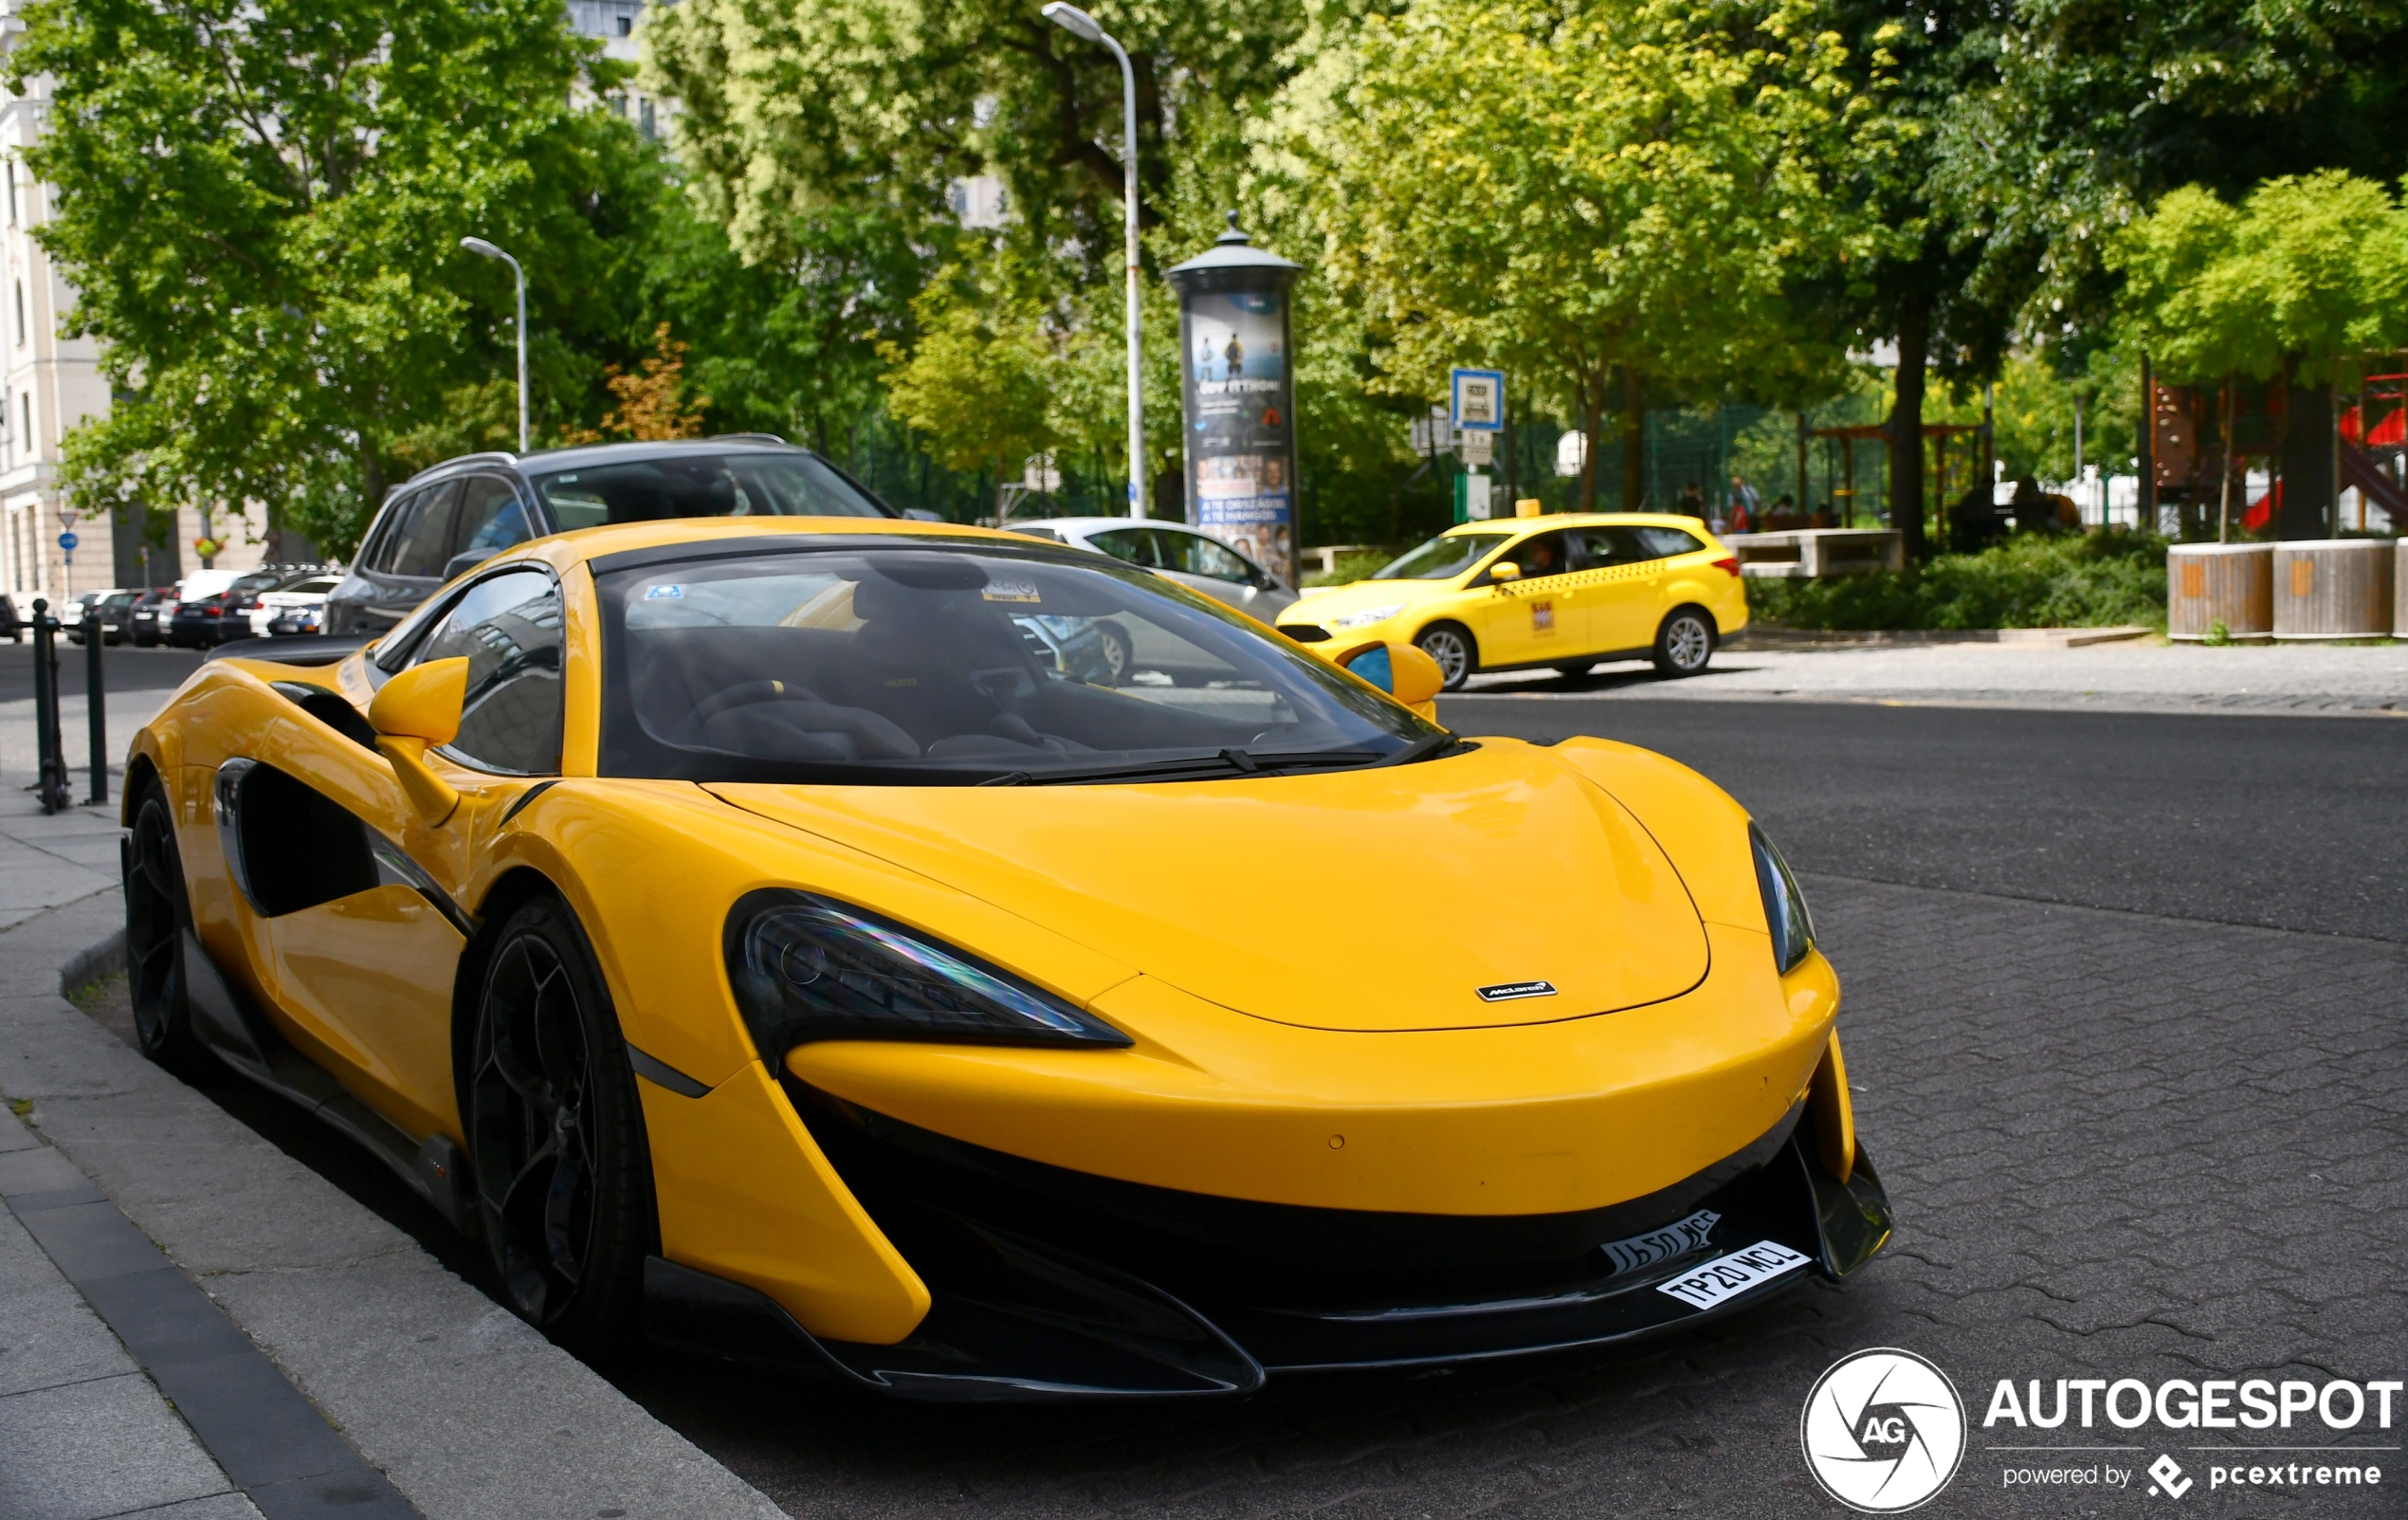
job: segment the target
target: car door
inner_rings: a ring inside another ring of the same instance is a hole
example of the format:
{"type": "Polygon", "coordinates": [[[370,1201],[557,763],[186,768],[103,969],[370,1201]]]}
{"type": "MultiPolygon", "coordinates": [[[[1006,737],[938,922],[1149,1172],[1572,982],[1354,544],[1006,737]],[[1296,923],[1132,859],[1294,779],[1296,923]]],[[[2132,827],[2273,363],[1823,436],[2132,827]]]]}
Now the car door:
{"type": "Polygon", "coordinates": [[[559,585],[547,570],[506,570],[466,587],[399,668],[459,655],[471,661],[460,734],[434,760],[464,796],[462,811],[439,829],[429,829],[403,794],[389,763],[359,745],[336,746],[318,778],[322,791],[363,824],[377,884],[274,919],[275,981],[294,1016],[339,1033],[374,1094],[370,1101],[414,1134],[459,1133],[452,1067],[451,1020],[453,980],[471,925],[456,900],[471,870],[465,841],[479,815],[524,790],[528,778],[557,772],[561,738],[563,627],[559,585]]]}
{"type": "Polygon", "coordinates": [[[1562,529],[1531,534],[1505,548],[1498,562],[1513,562],[1522,573],[1512,581],[1494,581],[1487,571],[1474,580],[1473,587],[1487,586],[1487,594],[1473,601],[1470,618],[1483,666],[1535,664],[1583,653],[1588,648],[1572,597],[1577,563],[1572,533],[1562,529]]]}
{"type": "Polygon", "coordinates": [[[1654,554],[1638,529],[1617,524],[1579,529],[1592,580],[1585,594],[1595,647],[1599,652],[1619,652],[1647,648],[1654,639],[1659,614],[1660,558],[1654,554]]]}
{"type": "Polygon", "coordinates": [[[1295,595],[1261,567],[1207,534],[1182,526],[1164,524],[1152,528],[1164,574],[1174,580],[1231,606],[1266,623],[1273,623],[1281,610],[1294,602],[1295,595]]]}

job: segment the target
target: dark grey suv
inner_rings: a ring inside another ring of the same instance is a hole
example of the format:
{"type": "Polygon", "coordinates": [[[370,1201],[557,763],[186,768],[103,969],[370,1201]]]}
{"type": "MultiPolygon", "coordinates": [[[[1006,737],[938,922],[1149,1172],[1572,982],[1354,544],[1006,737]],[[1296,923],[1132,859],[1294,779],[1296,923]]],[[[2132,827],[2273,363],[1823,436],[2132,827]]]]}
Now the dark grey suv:
{"type": "Polygon", "coordinates": [[[328,634],[382,634],[455,575],[514,544],[557,532],[636,521],[719,516],[823,516],[889,518],[902,515],[824,457],[767,434],[742,434],[705,439],[590,446],[515,456],[504,452],[468,455],[433,467],[390,491],[345,577],[328,596],[324,623],[328,634]]]}

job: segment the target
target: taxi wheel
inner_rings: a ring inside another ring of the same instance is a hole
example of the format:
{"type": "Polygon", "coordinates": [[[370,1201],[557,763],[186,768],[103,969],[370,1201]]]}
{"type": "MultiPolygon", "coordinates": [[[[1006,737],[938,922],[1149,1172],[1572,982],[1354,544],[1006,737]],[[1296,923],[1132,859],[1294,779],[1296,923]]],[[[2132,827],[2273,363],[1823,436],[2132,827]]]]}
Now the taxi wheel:
{"type": "Polygon", "coordinates": [[[1676,608],[1661,624],[1654,645],[1653,662],[1660,676],[1678,678],[1699,674],[1707,668],[1715,644],[1715,631],[1710,615],[1696,607],[1676,608]]]}
{"type": "Polygon", "coordinates": [[[626,1050],[602,977],[567,907],[549,896],[525,905],[502,925],[486,961],[462,1102],[484,1238],[508,1308],[583,1355],[630,1349],[642,1320],[642,1269],[656,1232],[640,1105],[626,1050]]]}
{"type": "Polygon", "coordinates": [[[1438,665],[1443,678],[1443,690],[1450,691],[1460,689],[1469,676],[1478,668],[1476,645],[1469,631],[1450,623],[1440,623],[1423,631],[1415,644],[1438,665]]]}
{"type": "Polygon", "coordinates": [[[1125,686],[1134,662],[1133,644],[1125,629],[1109,622],[1098,622],[1093,626],[1103,645],[1111,685],[1125,686]]]}
{"type": "Polygon", "coordinates": [[[155,778],[145,783],[126,850],[123,870],[130,994],[138,1047],[148,1058],[180,1074],[192,1074],[204,1066],[205,1050],[192,1030],[186,990],[182,938],[189,917],[185,884],[169,805],[163,785],[155,778]]]}

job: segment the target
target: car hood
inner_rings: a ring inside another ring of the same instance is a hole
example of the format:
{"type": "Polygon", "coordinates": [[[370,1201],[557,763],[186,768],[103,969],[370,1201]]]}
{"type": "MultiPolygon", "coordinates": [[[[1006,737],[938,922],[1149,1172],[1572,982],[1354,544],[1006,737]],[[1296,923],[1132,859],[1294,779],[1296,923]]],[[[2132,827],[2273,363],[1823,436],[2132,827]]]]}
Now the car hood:
{"type": "Polygon", "coordinates": [[[1338,587],[1316,590],[1280,613],[1286,622],[1318,622],[1350,612],[1395,603],[1410,604],[1451,594],[1458,589],[1451,578],[1447,580],[1363,580],[1338,587]]]}
{"type": "Polygon", "coordinates": [[[1534,1023],[1602,1014],[1677,997],[1704,980],[1709,960],[1705,930],[1682,879],[1651,836],[1614,798],[1541,749],[1508,742],[1422,764],[1313,776],[1136,785],[842,788],[714,783],[707,789],[735,806],[906,868],[1039,924],[1148,975],[1226,1007],[1278,1023],[1351,1032],[1456,1029],[1534,1023]]]}

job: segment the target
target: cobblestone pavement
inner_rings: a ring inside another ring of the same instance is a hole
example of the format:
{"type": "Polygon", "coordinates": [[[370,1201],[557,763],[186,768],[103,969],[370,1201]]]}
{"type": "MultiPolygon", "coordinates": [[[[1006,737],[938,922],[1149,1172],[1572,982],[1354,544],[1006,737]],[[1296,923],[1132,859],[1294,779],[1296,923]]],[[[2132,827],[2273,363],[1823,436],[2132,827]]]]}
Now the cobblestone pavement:
{"type": "MultiPolygon", "coordinates": [[[[949,1411],[856,1402],[787,1381],[665,1364],[621,1384],[794,1513],[824,1517],[974,1513],[983,1517],[1310,1515],[1384,1520],[1457,1516],[1777,1515],[1844,1513],[1813,1489],[1797,1451],[1798,1413],[1815,1377],[1849,1350],[1892,1345],[1926,1354],[1951,1374],[1977,1421],[1962,1471],[1926,1514],[2112,1514],[2163,1503],[2143,1494],[2004,1490],[2007,1436],[1978,1426],[1998,1378],[2399,1378],[2408,1367],[2408,1191],[2398,1162],[2408,1149],[2408,947],[1810,875],[1816,918],[1847,984],[1844,1020],[1863,1133],[1900,1208],[1896,1247],[1844,1290],[1815,1286],[1736,1321],[1640,1347],[1433,1378],[1297,1381],[1243,1406],[1164,1410],[949,1411]]],[[[2202,1480],[2181,1506],[2205,1514],[2398,1515],[2397,1492],[2211,1494],[2202,1480]]],[[[2025,1433],[2022,1441],[2123,1446],[2123,1431],[2025,1433]]],[[[2104,1458],[2138,1470],[2170,1448],[2161,1442],[2104,1458]]],[[[2408,1483],[2398,1451],[2374,1455],[2393,1483],[2408,1483]]],[[[2209,1456],[2174,1453],[2197,1479],[2209,1456]]],[[[2396,1430],[2354,1439],[2398,1447],[2396,1430]]]]}
{"type": "Polygon", "coordinates": [[[1796,699],[2005,706],[2069,707],[2097,711],[2384,713],[2408,716],[2408,644],[2359,645],[2291,644],[2210,648],[2152,640],[2068,650],[1981,644],[1797,650],[1733,648],[1719,651],[1707,674],[1683,682],[1661,682],[1644,663],[1610,664],[1576,679],[1541,671],[1472,677],[1467,694],[1650,698],[1685,701],[1796,699]]]}

